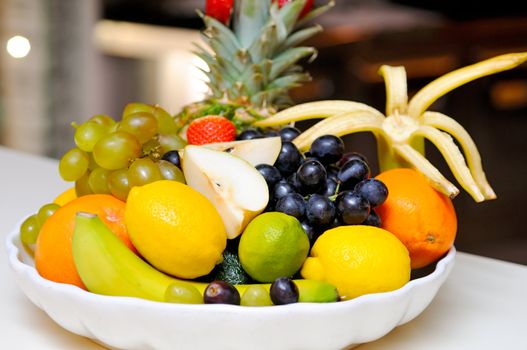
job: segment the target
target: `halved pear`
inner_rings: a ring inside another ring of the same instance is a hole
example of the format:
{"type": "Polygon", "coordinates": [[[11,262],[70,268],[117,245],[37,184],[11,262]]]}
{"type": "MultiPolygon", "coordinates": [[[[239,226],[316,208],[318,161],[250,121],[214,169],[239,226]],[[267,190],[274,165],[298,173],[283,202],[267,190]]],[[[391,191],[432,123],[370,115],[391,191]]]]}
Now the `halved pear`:
{"type": "Polygon", "coordinates": [[[238,236],[252,219],[264,210],[269,200],[269,194],[267,185],[262,175],[246,160],[227,152],[214,150],[199,146],[187,146],[184,150],[184,155],[182,165],[187,184],[208,198],[217,209],[224,222],[228,238],[232,239],[238,236]]]}
{"type": "MultiPolygon", "coordinates": [[[[207,144],[200,146],[201,147],[219,151],[224,151],[239,157],[247,161],[254,166],[261,164],[266,164],[273,165],[278,157],[282,145],[280,137],[270,137],[259,139],[245,140],[226,142],[207,144]]],[[[180,152],[180,156],[184,157],[184,152],[180,152]]]]}

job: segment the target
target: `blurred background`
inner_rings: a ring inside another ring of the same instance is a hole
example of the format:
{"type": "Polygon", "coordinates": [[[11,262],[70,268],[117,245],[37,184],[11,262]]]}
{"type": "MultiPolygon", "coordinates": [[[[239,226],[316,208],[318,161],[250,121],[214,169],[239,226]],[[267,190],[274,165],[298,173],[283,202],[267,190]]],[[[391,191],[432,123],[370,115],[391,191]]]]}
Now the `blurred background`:
{"type": "MultiPolygon", "coordinates": [[[[192,42],[199,42],[202,25],[194,9],[204,9],[205,0],[40,0],[1,0],[0,8],[0,144],[31,153],[58,158],[73,145],[73,130],[69,124],[73,121],[81,122],[96,114],[104,113],[119,118],[125,104],[132,101],[159,104],[173,114],[187,103],[201,99],[206,90],[197,68],[202,63],[191,54],[192,42]]],[[[431,2],[415,1],[337,0],[337,7],[317,20],[326,30],[310,41],[319,51],[318,59],[306,66],[313,76],[313,82],[293,91],[294,101],[299,102],[327,99],[343,99],[364,102],[384,111],[385,91],[377,70],[381,64],[404,65],[408,74],[410,95],[431,80],[454,69],[500,54],[527,50],[527,3],[509,0],[494,2],[444,0],[431,2]]],[[[527,231],[522,215],[527,189],[527,64],[512,71],[481,79],[458,89],[439,100],[432,108],[455,118],[469,131],[479,148],[488,178],[498,195],[497,200],[477,205],[464,191],[454,200],[459,217],[459,228],[456,246],[461,250],[520,263],[527,264],[527,231]]],[[[348,148],[365,154],[375,164],[375,144],[372,136],[357,134],[345,139],[348,148]]],[[[431,160],[449,179],[454,179],[436,148],[429,144],[427,150],[431,160]]]]}

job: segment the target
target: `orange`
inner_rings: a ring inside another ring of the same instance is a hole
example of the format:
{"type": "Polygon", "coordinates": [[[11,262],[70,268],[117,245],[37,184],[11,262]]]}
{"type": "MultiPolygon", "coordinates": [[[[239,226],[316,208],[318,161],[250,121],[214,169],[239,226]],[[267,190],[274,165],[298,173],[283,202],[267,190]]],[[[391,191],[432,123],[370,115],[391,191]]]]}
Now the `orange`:
{"type": "Polygon", "coordinates": [[[61,206],[65,205],[66,204],[77,197],[75,189],[75,187],[71,187],[63,192],[55,198],[53,202],[61,206]]]}
{"type": "Polygon", "coordinates": [[[384,172],[376,177],[388,187],[388,196],[386,201],[375,210],[381,218],[381,226],[398,237],[409,250],[412,269],[423,267],[437,260],[450,249],[454,242],[457,230],[457,219],[454,207],[450,199],[445,195],[435,190],[421,173],[411,169],[398,168],[384,172]]]}
{"type": "Polygon", "coordinates": [[[80,211],[92,213],[98,215],[101,219],[131,250],[136,251],[129,239],[124,221],[125,203],[110,195],[100,194],[91,194],[74,199],[60,208],[46,220],[39,233],[35,250],[35,266],[41,276],[52,281],[71,284],[86,289],[77,272],[73,258],[71,245],[76,213],[80,211]]]}

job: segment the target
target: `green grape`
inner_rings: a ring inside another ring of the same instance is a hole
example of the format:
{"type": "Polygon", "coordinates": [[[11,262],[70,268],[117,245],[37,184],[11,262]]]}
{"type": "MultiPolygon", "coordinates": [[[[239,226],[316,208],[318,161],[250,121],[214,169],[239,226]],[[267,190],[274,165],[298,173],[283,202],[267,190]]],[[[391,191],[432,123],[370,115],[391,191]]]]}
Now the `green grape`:
{"type": "Polygon", "coordinates": [[[123,111],[122,118],[123,119],[127,116],[131,114],[139,112],[143,112],[154,113],[155,107],[151,105],[145,104],[144,103],[132,102],[133,103],[128,103],[125,107],[123,111]]]}
{"type": "Polygon", "coordinates": [[[113,196],[123,201],[126,201],[130,188],[127,173],[127,169],[120,169],[110,173],[108,177],[108,186],[110,191],[113,196]]]}
{"type": "Polygon", "coordinates": [[[141,158],[143,159],[138,159],[133,162],[127,172],[130,187],[136,186],[140,186],[156,181],[162,180],[163,178],[160,170],[157,166],[151,159],[147,158],[141,158]]]}
{"type": "Polygon", "coordinates": [[[110,117],[110,116],[102,114],[98,114],[91,117],[88,121],[89,122],[94,122],[98,124],[104,125],[110,127],[116,124],[115,120],[110,117]]]}
{"type": "Polygon", "coordinates": [[[116,123],[111,126],[110,125],[109,133],[113,133],[117,131],[118,131],[118,130],[120,126],[120,122],[116,122],[116,123]]]}
{"type": "Polygon", "coordinates": [[[126,132],[120,131],[116,131],[116,132],[105,135],[98,141],[93,150],[93,155],[97,164],[102,167],[109,170],[115,170],[125,168],[127,167],[129,162],[141,155],[141,145],[136,137],[126,132]]]}
{"type": "Polygon", "coordinates": [[[89,171],[93,171],[95,169],[99,168],[99,166],[95,161],[94,156],[93,158],[93,153],[88,153],[89,160],[88,169],[89,171]]]}
{"type": "Polygon", "coordinates": [[[59,172],[62,178],[66,181],[75,181],[82,177],[86,172],[88,168],[89,162],[89,157],[87,153],[77,148],[73,148],[65,154],[62,158],[59,163],[59,172]]]}
{"type": "Polygon", "coordinates": [[[50,216],[54,214],[56,210],[60,208],[59,204],[53,203],[49,203],[44,205],[38,210],[37,216],[38,224],[43,225],[50,216]]]}
{"type": "Polygon", "coordinates": [[[272,306],[273,303],[270,297],[269,291],[262,285],[250,285],[243,294],[241,298],[240,305],[245,306],[272,306]]]}
{"type": "Polygon", "coordinates": [[[22,224],[20,228],[20,238],[23,244],[32,244],[36,243],[40,229],[40,226],[37,217],[37,213],[28,217],[22,224]]]}
{"type": "Polygon", "coordinates": [[[145,143],[156,135],[158,131],[158,123],[155,117],[151,113],[145,112],[137,112],[128,115],[122,120],[118,129],[119,130],[127,132],[133,135],[138,139],[141,144],[145,143]]]}
{"type": "Polygon", "coordinates": [[[173,164],[168,161],[162,160],[161,160],[157,162],[157,165],[161,173],[163,179],[177,181],[177,182],[186,183],[184,175],[182,171],[177,166],[173,164]]]}
{"type": "Polygon", "coordinates": [[[148,155],[151,157],[156,158],[161,158],[161,154],[159,154],[159,150],[160,146],[158,140],[157,142],[157,138],[152,138],[142,145],[142,150],[143,154],[148,155]]]}
{"type": "Polygon", "coordinates": [[[88,183],[91,189],[94,193],[101,194],[111,194],[108,184],[110,171],[103,168],[98,167],[91,172],[88,178],[88,183]]]}
{"type": "Polygon", "coordinates": [[[165,134],[174,134],[178,132],[178,127],[176,123],[174,118],[166,111],[162,108],[156,105],[153,113],[158,122],[159,126],[159,132],[165,134]]]}
{"type": "Polygon", "coordinates": [[[80,125],[76,130],[74,135],[74,139],[77,146],[82,150],[90,153],[97,142],[102,136],[106,135],[109,131],[110,127],[106,125],[97,123],[92,121],[88,121],[80,125]]]}
{"type": "Polygon", "coordinates": [[[161,154],[164,154],[169,151],[183,149],[186,145],[187,144],[179,135],[175,134],[160,134],[158,138],[160,146],[160,150],[159,150],[161,154]]]}
{"type": "Polygon", "coordinates": [[[76,181],[75,182],[75,189],[77,197],[83,196],[86,195],[93,194],[93,192],[90,187],[88,182],[89,176],[89,172],[86,172],[83,176],[76,181]]]}
{"type": "Polygon", "coordinates": [[[173,117],[164,109],[157,105],[150,105],[142,103],[129,103],[125,108],[123,112],[123,119],[127,116],[134,113],[141,112],[147,112],[153,114],[156,119],[157,119],[160,133],[169,134],[173,134],[177,132],[178,128],[176,123],[173,117]]]}
{"type": "Polygon", "coordinates": [[[194,304],[204,304],[203,297],[196,287],[189,284],[174,282],[167,287],[165,294],[165,301],[171,303],[194,304]]]}

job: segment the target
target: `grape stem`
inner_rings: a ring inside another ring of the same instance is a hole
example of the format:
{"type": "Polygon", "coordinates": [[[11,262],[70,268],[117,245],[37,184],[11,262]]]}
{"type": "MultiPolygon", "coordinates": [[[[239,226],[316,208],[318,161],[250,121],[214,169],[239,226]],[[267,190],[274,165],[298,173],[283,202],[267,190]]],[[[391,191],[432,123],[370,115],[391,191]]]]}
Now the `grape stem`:
{"type": "Polygon", "coordinates": [[[328,196],[329,200],[330,200],[334,202],[336,199],[339,193],[340,188],[341,184],[340,180],[339,182],[338,180],[337,185],[335,190],[335,194],[329,197],[328,196]]]}

